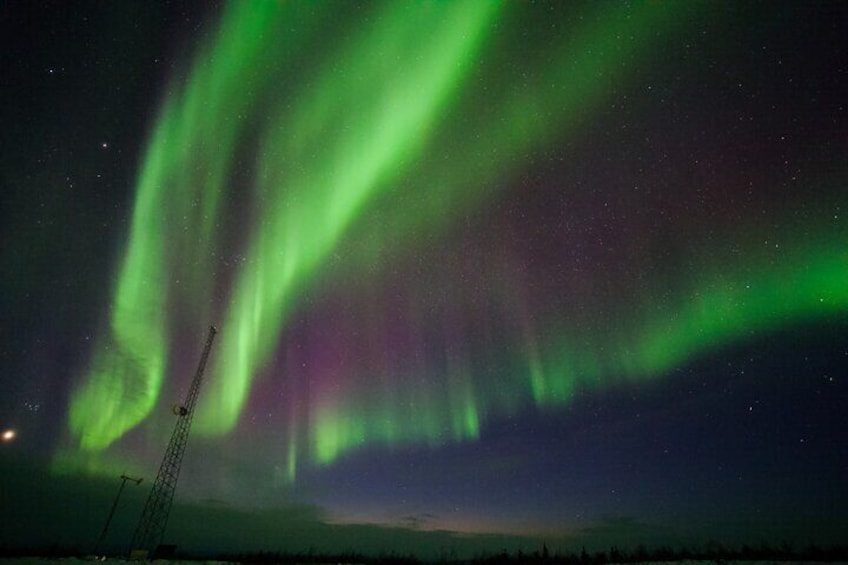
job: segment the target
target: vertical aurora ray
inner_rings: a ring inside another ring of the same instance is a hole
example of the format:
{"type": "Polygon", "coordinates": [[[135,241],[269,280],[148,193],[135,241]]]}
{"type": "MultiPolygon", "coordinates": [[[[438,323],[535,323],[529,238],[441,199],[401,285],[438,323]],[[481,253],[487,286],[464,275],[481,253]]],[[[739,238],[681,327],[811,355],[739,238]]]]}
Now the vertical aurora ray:
{"type": "Polygon", "coordinates": [[[83,450],[101,450],[143,421],[155,405],[161,389],[169,352],[169,305],[176,301],[197,319],[210,317],[209,299],[213,290],[214,262],[217,244],[214,231],[219,221],[219,206],[241,131],[238,118],[247,114],[260,90],[259,82],[266,79],[259,58],[268,56],[264,31],[284,15],[279,3],[263,3],[260,9],[236,2],[223,22],[218,43],[203,53],[185,87],[166,102],[155,127],[139,175],[127,250],[118,272],[108,334],[97,344],[88,376],[84,377],[72,396],[69,419],[70,430],[83,450]]]}
{"type": "MultiPolygon", "coordinates": [[[[290,5],[233,3],[227,11],[213,46],[201,52],[184,89],[165,104],[142,168],[128,249],[119,275],[110,337],[117,345],[97,348],[92,372],[72,399],[71,429],[85,448],[103,448],[144,419],[157,400],[168,355],[167,301],[183,301],[193,316],[208,316],[214,271],[211,260],[219,245],[214,235],[225,183],[232,181],[235,146],[260,131],[255,190],[260,218],[236,280],[215,373],[199,407],[198,431],[217,435],[231,430],[246,400],[254,374],[268,360],[293,299],[324,258],[348,236],[358,236],[357,218],[370,200],[378,211],[387,204],[374,196],[390,193],[389,206],[400,210],[383,216],[397,238],[376,234],[382,252],[390,240],[400,243],[414,237],[420,222],[445,225],[455,213],[493,195],[488,184],[524,154],[597,101],[599,91],[607,86],[620,50],[651,45],[648,31],[669,17],[667,11],[643,8],[601,14],[571,43],[559,46],[568,65],[555,64],[536,73],[542,89],[510,89],[456,135],[444,136],[437,127],[449,98],[467,74],[499,8],[496,3],[418,4],[411,7],[390,6],[349,45],[341,45],[341,56],[329,63],[310,88],[288,100],[271,103],[273,119],[254,124],[256,107],[266,103],[276,75],[306,39],[296,34],[275,33],[287,18],[307,18],[290,5]],[[433,147],[456,154],[452,161],[433,163],[427,151],[433,147]],[[392,179],[409,187],[403,191],[386,191],[392,179]],[[179,289],[170,282],[181,277],[190,282],[179,289]],[[580,90],[561,90],[564,84],[580,84],[580,90]],[[134,370],[118,369],[129,358],[134,370]],[[476,162],[474,167],[456,166],[459,161],[476,162]],[[394,194],[408,202],[397,208],[394,194]],[[432,21],[434,28],[428,31],[421,21],[432,21]],[[628,45],[614,45],[626,36],[628,45]]],[[[467,402],[460,418],[445,412],[423,428],[435,432],[441,420],[463,421],[467,430],[456,436],[474,437],[478,424],[476,410],[467,402]]],[[[350,253],[359,266],[379,261],[370,250],[367,256],[350,253]]],[[[393,425],[379,434],[390,439],[397,434],[393,425]]]]}
{"type": "MultiPolygon", "coordinates": [[[[350,26],[330,37],[333,9],[280,2],[233,2],[223,14],[220,29],[197,58],[184,85],[175,86],[161,113],[142,165],[126,254],[118,272],[108,333],[97,344],[89,371],[72,397],[69,428],[84,450],[102,450],[145,419],[155,406],[177,347],[171,341],[178,319],[218,317],[222,330],[198,409],[195,430],[212,438],[235,434],[253,399],[276,405],[284,414],[278,476],[292,482],[303,464],[326,465],[363,446],[436,445],[478,438],[486,422],[531,407],[567,407],[578,390],[611,387],[622,381],[656,379],[695,357],[750,335],[844,312],[848,305],[848,240],[827,230],[797,230],[797,244],[778,258],[755,253],[755,240],[746,242],[746,265],[732,257],[709,260],[728,241],[696,242],[686,248],[699,268],[673,284],[627,290],[611,302],[612,317],[575,313],[578,298],[562,297],[575,289],[531,290],[542,276],[491,243],[455,251],[450,240],[466,224],[483,225],[477,213],[503,199],[529,158],[573,141],[618,88],[624,89],[662,49],[664,38],[680,33],[700,17],[700,3],[594,5],[564,33],[551,33],[544,52],[531,61],[511,59],[506,28],[522,7],[483,2],[388,3],[371,7],[366,17],[350,7],[350,26]],[[409,270],[416,289],[395,288],[391,272],[409,270]],[[276,393],[260,400],[263,385],[276,393]],[[551,304],[540,307],[535,292],[551,304]]],[[[589,310],[609,277],[600,266],[588,284],[589,310]]]]}
{"type": "Polygon", "coordinates": [[[257,188],[263,204],[263,219],[246,254],[248,262],[235,283],[234,301],[224,323],[232,332],[224,335],[215,374],[224,377],[213,380],[199,408],[198,427],[199,433],[222,434],[233,428],[246,400],[254,374],[268,359],[278,339],[287,312],[298,291],[337,244],[366,203],[377,192],[389,188],[427,140],[427,132],[438,122],[442,109],[463,78],[484,37],[484,32],[499,8],[497,3],[463,2],[452,4],[388,5],[376,24],[350,45],[344,45],[337,68],[319,78],[315,86],[297,98],[305,103],[272,119],[261,144],[257,188]]]}
{"type": "Polygon", "coordinates": [[[111,322],[112,331],[106,343],[99,343],[88,379],[75,391],[70,408],[70,428],[84,450],[97,450],[107,447],[110,443],[143,420],[155,404],[161,385],[165,360],[166,331],[163,310],[164,282],[159,258],[163,252],[161,234],[155,218],[156,196],[147,184],[147,190],[142,189],[137,203],[130,243],[116,293],[111,322]]]}
{"type": "MultiPolygon", "coordinates": [[[[622,64],[622,57],[642,61],[657,51],[657,29],[669,35],[695,13],[681,7],[659,7],[642,4],[634,7],[604,7],[595,11],[576,32],[554,42],[552,48],[558,56],[550,57],[523,76],[527,83],[502,84],[499,79],[484,78],[468,89],[447,120],[453,127],[442,129],[404,175],[404,190],[378,194],[366,220],[352,227],[338,254],[351,260],[353,272],[365,265],[379,264],[398,245],[405,254],[423,242],[432,243],[432,238],[467,212],[497,197],[504,178],[509,178],[522,159],[572,131],[603,102],[612,85],[626,82],[639,66],[622,64]]],[[[433,370],[446,381],[445,389],[430,386],[401,398],[393,394],[390,407],[385,401],[385,388],[363,395],[368,386],[340,387],[339,398],[325,404],[318,400],[310,418],[312,460],[327,464],[348,450],[373,442],[389,446],[410,443],[436,444],[477,438],[481,422],[491,414],[511,413],[527,401],[526,386],[518,374],[499,376],[508,383],[501,387],[478,381],[471,367],[456,371],[447,366],[382,376],[384,381],[398,380],[415,392],[415,383],[429,378],[419,372],[433,370]]],[[[548,386],[538,360],[535,381],[540,389],[548,386]]]]}
{"type": "MultiPolygon", "coordinates": [[[[625,294],[614,304],[615,316],[579,321],[568,320],[573,311],[534,311],[531,316],[521,301],[528,291],[513,283],[496,307],[504,315],[458,316],[424,346],[418,339],[394,341],[390,346],[409,359],[377,367],[354,362],[347,368],[335,366],[326,388],[319,384],[309,419],[310,460],[327,465],[346,453],[367,445],[400,446],[416,444],[433,446],[476,438],[486,422],[533,405],[557,410],[569,406],[580,393],[668,377],[674,368],[727,346],[801,324],[832,318],[848,310],[848,239],[826,231],[810,236],[801,235],[810,228],[802,226],[786,238],[796,242],[777,253],[756,253],[756,237],[747,242],[744,262],[726,257],[714,262],[706,261],[707,250],[701,250],[700,267],[684,282],[638,298],[625,294]],[[455,329],[464,323],[484,325],[498,318],[507,336],[502,350],[457,356],[447,352],[467,350],[470,343],[455,329]],[[413,359],[427,359],[426,364],[417,364],[413,359]]],[[[398,327],[398,319],[391,319],[370,330],[363,343],[380,343],[398,327]]],[[[396,316],[410,324],[431,325],[434,319],[413,308],[396,316]]],[[[348,333],[363,330],[349,325],[319,341],[319,350],[348,333]]],[[[375,303],[377,298],[366,292],[356,301],[365,304],[375,303]]],[[[370,346],[349,342],[350,349],[368,351],[370,346]]],[[[480,279],[495,280],[492,272],[483,272],[480,279]]],[[[432,305],[436,317],[444,313],[440,305],[432,305]]],[[[452,261],[445,259],[445,269],[452,269],[452,261]]],[[[465,305],[466,296],[455,299],[465,305]]]]}

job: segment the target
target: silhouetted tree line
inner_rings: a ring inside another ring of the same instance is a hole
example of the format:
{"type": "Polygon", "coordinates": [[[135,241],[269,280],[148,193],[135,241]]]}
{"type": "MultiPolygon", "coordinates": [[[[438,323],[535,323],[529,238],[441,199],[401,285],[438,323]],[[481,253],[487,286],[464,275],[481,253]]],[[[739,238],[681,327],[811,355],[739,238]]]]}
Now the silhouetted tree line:
{"type": "MultiPolygon", "coordinates": [[[[776,548],[766,545],[755,547],[744,545],[738,548],[729,548],[712,541],[701,548],[674,548],[668,547],[648,548],[642,545],[630,550],[613,547],[606,551],[589,552],[583,549],[579,552],[550,552],[546,546],[532,552],[506,552],[479,555],[471,559],[458,559],[448,553],[436,560],[437,564],[474,565],[527,564],[532,565],[600,565],[631,564],[649,562],[712,561],[718,564],[731,561],[784,561],[825,562],[848,561],[848,546],[834,546],[823,548],[811,544],[799,550],[785,543],[776,548]]],[[[305,564],[336,563],[374,565],[392,564],[407,565],[434,563],[413,556],[385,555],[374,557],[356,553],[328,554],[317,554],[313,552],[295,554],[276,552],[260,552],[247,554],[218,556],[219,559],[251,564],[305,564]]]]}
{"type": "MultiPolygon", "coordinates": [[[[746,545],[736,548],[728,548],[717,542],[710,542],[702,548],[681,548],[661,547],[649,549],[642,545],[629,550],[613,546],[607,551],[590,552],[583,549],[579,552],[550,552],[546,546],[532,552],[506,552],[481,554],[471,559],[459,559],[449,552],[434,560],[423,560],[410,555],[386,554],[375,556],[369,556],[351,551],[324,555],[311,548],[308,552],[293,553],[277,551],[267,551],[233,554],[220,554],[213,557],[217,560],[248,564],[316,564],[333,563],[371,565],[414,565],[430,563],[464,565],[489,565],[512,564],[547,565],[608,565],[653,562],[712,561],[718,564],[734,561],[811,562],[827,562],[848,561],[848,545],[825,547],[810,545],[797,549],[786,543],[775,548],[767,545],[755,547],[746,545]]],[[[0,558],[27,557],[35,556],[49,558],[82,557],[86,554],[77,547],[53,545],[47,548],[20,547],[14,548],[0,545],[0,558]]],[[[181,552],[174,556],[182,560],[209,559],[209,555],[195,556],[181,552]]]]}
{"type": "Polygon", "coordinates": [[[642,545],[630,550],[623,549],[613,546],[607,551],[587,552],[584,547],[579,553],[558,553],[550,554],[545,546],[540,550],[529,553],[519,551],[512,554],[505,551],[497,554],[478,556],[468,562],[472,565],[495,565],[513,563],[548,565],[605,565],[652,562],[705,561],[712,561],[718,564],[728,561],[777,561],[833,562],[848,560],[848,546],[834,546],[823,548],[814,545],[810,545],[802,549],[795,549],[785,543],[778,548],[762,545],[756,548],[746,545],[736,548],[727,548],[717,542],[710,542],[703,548],[681,548],[661,547],[649,549],[642,545]]]}
{"type": "Polygon", "coordinates": [[[354,552],[346,552],[334,554],[320,554],[311,549],[308,553],[287,553],[278,551],[274,552],[266,551],[255,553],[244,553],[237,555],[221,555],[217,557],[218,560],[239,562],[237,563],[266,565],[275,564],[322,564],[381,565],[417,565],[423,562],[413,556],[405,556],[393,554],[374,556],[368,556],[354,552]]]}

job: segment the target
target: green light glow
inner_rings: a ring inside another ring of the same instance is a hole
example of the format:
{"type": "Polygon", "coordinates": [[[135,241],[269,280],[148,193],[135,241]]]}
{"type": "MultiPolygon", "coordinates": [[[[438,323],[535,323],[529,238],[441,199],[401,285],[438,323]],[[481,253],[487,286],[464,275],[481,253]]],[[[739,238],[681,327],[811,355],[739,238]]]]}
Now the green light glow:
{"type": "MultiPolygon", "coordinates": [[[[468,76],[502,5],[492,2],[388,4],[364,31],[338,46],[339,55],[327,57],[322,71],[294,88],[295,95],[268,101],[293,55],[303,51],[309,31],[279,33],[288,19],[317,23],[322,15],[290,4],[237,2],[229,6],[212,46],[201,51],[184,89],[168,98],[153,134],[140,176],[127,253],[119,271],[108,343],[97,347],[91,370],[72,398],[70,427],[84,449],[102,449],[143,420],[156,403],[167,363],[168,303],[180,301],[196,319],[210,316],[207,297],[214,291],[212,260],[221,243],[215,240],[225,183],[233,181],[235,148],[258,128],[259,146],[254,189],[261,219],[250,236],[243,267],[237,276],[214,373],[198,407],[197,431],[217,435],[231,431],[245,403],[254,375],[269,358],[291,305],[324,259],[353,231],[364,206],[385,206],[376,196],[387,193],[408,203],[384,217],[392,237],[376,236],[385,252],[385,242],[414,239],[421,224],[444,225],[454,214],[492,194],[489,182],[597,102],[600,93],[623,67],[618,62],[623,49],[649,52],[655,27],[672,17],[664,10],[620,8],[597,14],[585,29],[562,45],[550,68],[535,71],[540,88],[509,88],[466,127],[438,130],[439,121],[464,107],[450,104],[468,76]],[[434,147],[457,156],[441,164],[432,162],[434,147]],[[404,191],[388,190],[401,181],[404,191]],[[188,281],[177,289],[172,280],[188,281]]],[[[470,428],[478,427],[476,412],[467,408],[463,419],[470,428]]],[[[356,262],[363,266],[378,260],[371,250],[356,262]]]]}
{"type": "MultiPolygon", "coordinates": [[[[308,290],[328,272],[350,286],[372,282],[398,258],[446,241],[451,228],[496,199],[528,158],[575,137],[618,87],[623,88],[662,48],[663,40],[703,16],[692,3],[599,4],[567,33],[553,34],[547,54],[531,61],[512,61],[498,29],[517,6],[484,2],[390,2],[370,8],[358,27],[332,36],[336,14],[325,5],[273,2],[232,2],[215,36],[199,53],[183,86],[174,84],[153,131],[141,168],[127,247],[117,275],[107,333],[98,341],[92,361],[71,400],[69,428],[84,452],[101,451],[145,420],[157,404],[177,346],[170,341],[179,319],[204,320],[220,315],[221,334],[198,405],[195,431],[215,438],[233,433],[260,378],[297,379],[298,375],[262,375],[275,358],[284,331],[308,290]]],[[[489,360],[498,370],[482,371],[475,356],[447,349],[472,340],[457,329],[434,367],[414,365],[397,375],[394,367],[344,367],[325,378],[330,384],[307,382],[308,395],[279,402],[289,410],[279,477],[293,482],[301,464],[328,464],[363,445],[433,445],[477,439],[486,422],[531,406],[562,407],[580,390],[614,386],[618,381],[657,379],[688,360],[756,333],[839,313],[848,308],[848,244],[822,228],[776,258],[756,251],[754,240],[747,242],[745,260],[724,257],[685,275],[678,286],[648,290],[623,307],[611,328],[607,317],[571,325],[567,311],[532,320],[521,298],[530,292],[514,281],[501,281],[513,340],[489,360]]],[[[711,249],[693,249],[693,263],[703,266],[711,249]]]]}
{"type": "MultiPolygon", "coordinates": [[[[248,261],[236,282],[233,304],[223,325],[232,331],[224,334],[216,374],[226,378],[212,379],[198,410],[199,433],[222,434],[232,429],[245,403],[254,374],[266,363],[276,344],[287,313],[299,290],[333,249],[373,194],[390,187],[425,144],[447,101],[466,74],[487,28],[497,11],[497,2],[461,2],[441,5],[425,3],[389,4],[376,27],[344,47],[340,61],[299,98],[307,103],[290,111],[285,107],[271,120],[261,143],[257,187],[264,215],[247,253],[248,261]],[[416,57],[422,51],[428,57],[416,57]]],[[[354,442],[362,435],[362,428],[347,428],[354,442]]]]}
{"type": "Polygon", "coordinates": [[[160,222],[158,197],[148,168],[140,181],[139,196],[134,213],[130,242],[118,283],[111,318],[111,334],[106,343],[100,343],[95,353],[90,374],[73,396],[70,411],[70,428],[79,439],[81,448],[89,450],[102,449],[143,420],[155,404],[162,383],[167,339],[164,310],[165,283],[159,258],[163,252],[163,235],[160,222]]]}
{"type": "Polygon", "coordinates": [[[502,417],[532,403],[539,407],[566,408],[578,392],[612,387],[625,381],[639,382],[667,376],[671,370],[701,356],[736,342],[803,322],[835,316],[848,308],[848,241],[798,239],[795,249],[782,252],[777,257],[765,255],[755,260],[752,253],[745,265],[722,261],[723,268],[693,275],[689,292],[677,292],[679,303],[664,299],[658,301],[648,299],[621,314],[621,326],[614,331],[605,319],[577,331],[568,324],[558,332],[560,313],[554,313],[536,329],[524,323],[518,325],[517,347],[502,356],[503,371],[494,375],[474,374],[475,367],[447,372],[450,376],[435,382],[423,376],[391,375],[404,384],[401,395],[396,385],[368,386],[357,380],[325,396],[326,401],[313,408],[310,452],[312,461],[328,465],[344,454],[372,443],[390,447],[416,444],[435,445],[478,438],[480,427],[492,417],[502,417]],[[507,391],[508,401],[500,391],[507,391]]]}
{"type": "MultiPolygon", "coordinates": [[[[448,121],[453,124],[473,122],[465,127],[452,127],[441,132],[415,162],[411,162],[404,180],[404,190],[384,193],[375,198],[369,218],[380,217],[379,226],[368,220],[352,227],[339,255],[352,258],[353,271],[379,263],[399,245],[408,253],[409,247],[422,244],[470,208],[497,196],[500,178],[507,177],[521,159],[570,131],[603,102],[613,83],[625,81],[637,66],[620,64],[624,55],[641,60],[655,53],[657,29],[668,29],[672,23],[692,17],[690,12],[641,5],[634,10],[605,6],[576,34],[556,45],[558,56],[528,74],[535,79],[535,84],[484,84],[468,91],[448,121]]],[[[312,419],[310,440],[314,461],[327,464],[343,453],[369,442],[391,446],[413,443],[438,444],[477,438],[482,418],[481,413],[513,413],[525,400],[523,382],[497,388],[484,384],[474,389],[472,377],[453,374],[448,378],[470,392],[458,403],[453,395],[413,394],[409,403],[394,401],[380,410],[382,391],[363,401],[360,409],[351,406],[350,401],[319,407],[312,419]]],[[[548,387],[541,374],[537,374],[537,387],[548,387]]],[[[570,381],[561,378],[555,386],[568,386],[570,381]]]]}
{"type": "Polygon", "coordinates": [[[529,386],[537,405],[564,405],[570,401],[576,388],[595,388],[612,385],[615,377],[641,380],[658,378],[695,357],[747,338],[802,322],[833,316],[848,309],[848,253],[840,250],[848,248],[848,240],[840,245],[830,242],[781,256],[779,263],[755,265],[753,269],[740,269],[703,276],[691,290],[690,300],[672,310],[667,305],[646,303],[642,309],[656,311],[631,324],[633,329],[619,340],[597,339],[577,353],[571,344],[581,341],[570,335],[551,345],[549,353],[541,363],[532,357],[527,361],[529,386]]]}
{"type": "Polygon", "coordinates": [[[223,25],[219,43],[200,58],[181,99],[167,101],[155,128],[139,176],[127,250],[119,270],[110,319],[110,333],[95,348],[91,369],[71,398],[70,429],[84,450],[103,449],[142,421],[154,407],[160,393],[168,355],[169,327],[169,293],[194,308],[192,314],[202,319],[210,316],[207,302],[196,298],[209,295],[212,267],[209,257],[214,251],[213,233],[222,193],[240,131],[238,121],[220,116],[239,116],[255,103],[254,85],[264,77],[257,60],[266,45],[256,37],[261,27],[281,16],[279,3],[263,3],[261,11],[242,3],[235,6],[223,25]],[[173,280],[189,281],[185,294],[174,289],[173,280]]]}
{"type": "MultiPolygon", "coordinates": [[[[457,442],[478,439],[480,431],[480,417],[477,397],[472,390],[472,376],[454,373],[438,385],[421,376],[410,380],[402,390],[395,389],[392,395],[381,389],[345,392],[344,401],[321,403],[316,407],[311,426],[310,460],[320,464],[329,464],[346,452],[370,444],[389,446],[416,444],[425,444],[433,447],[449,442],[457,442]]],[[[493,405],[492,399],[484,392],[479,397],[489,405],[493,405]]]]}

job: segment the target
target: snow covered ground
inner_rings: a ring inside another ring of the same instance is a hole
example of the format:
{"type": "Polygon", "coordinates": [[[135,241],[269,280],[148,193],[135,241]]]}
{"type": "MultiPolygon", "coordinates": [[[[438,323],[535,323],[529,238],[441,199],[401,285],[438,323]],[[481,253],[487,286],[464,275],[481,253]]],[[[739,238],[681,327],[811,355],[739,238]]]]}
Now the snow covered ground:
{"type": "MultiPolygon", "coordinates": [[[[51,563],[58,563],[64,565],[84,565],[92,563],[148,563],[154,565],[169,565],[174,564],[197,565],[227,565],[234,562],[227,561],[205,560],[175,560],[157,559],[150,561],[131,561],[127,559],[116,559],[112,558],[101,561],[90,559],[82,559],[74,557],[57,558],[45,557],[9,557],[0,559],[0,565],[45,565],[51,563]]],[[[848,561],[741,561],[686,560],[682,561],[649,561],[638,563],[628,563],[627,565],[757,565],[822,565],[826,562],[830,565],[848,565],[848,561]]],[[[339,563],[336,565],[356,565],[352,563],[339,563]]],[[[551,563],[556,562],[552,558],[551,563]]]]}

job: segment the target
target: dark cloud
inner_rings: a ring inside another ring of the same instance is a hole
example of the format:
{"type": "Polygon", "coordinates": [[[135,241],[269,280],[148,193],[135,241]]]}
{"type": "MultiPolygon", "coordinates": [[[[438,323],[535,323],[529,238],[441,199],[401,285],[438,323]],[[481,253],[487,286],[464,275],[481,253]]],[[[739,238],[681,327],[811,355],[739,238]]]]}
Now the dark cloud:
{"type": "Polygon", "coordinates": [[[438,519],[438,516],[431,513],[424,512],[417,514],[404,516],[400,518],[398,522],[401,527],[416,530],[422,529],[426,527],[428,523],[438,519]]]}

